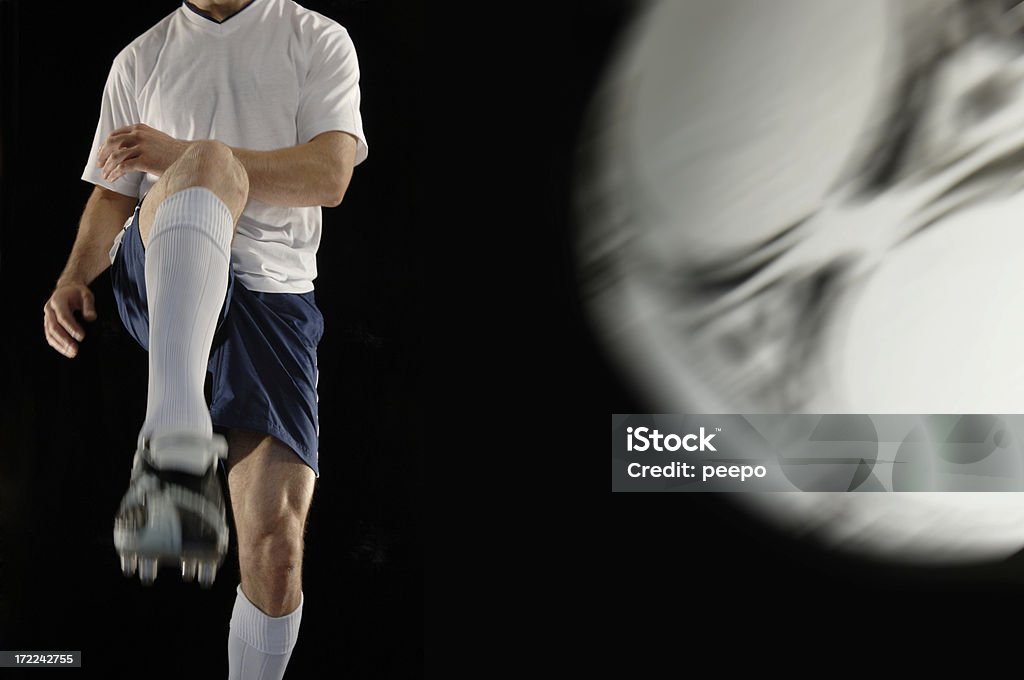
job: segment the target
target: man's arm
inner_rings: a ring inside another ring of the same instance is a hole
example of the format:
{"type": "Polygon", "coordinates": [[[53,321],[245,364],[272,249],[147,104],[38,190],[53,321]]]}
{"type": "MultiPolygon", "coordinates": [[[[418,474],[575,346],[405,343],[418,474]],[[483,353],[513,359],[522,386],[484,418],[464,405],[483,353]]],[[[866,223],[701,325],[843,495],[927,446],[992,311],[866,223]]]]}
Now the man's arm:
{"type": "MultiPolygon", "coordinates": [[[[305,144],[268,151],[259,151],[230,147],[249,175],[249,197],[279,207],[337,206],[342,200],[352,175],[356,151],[356,138],[339,130],[321,133],[305,144]]],[[[141,171],[160,176],[188,147],[189,141],[178,140],[144,124],[136,124],[113,131],[101,147],[97,165],[103,168],[103,179],[113,182],[127,172],[141,171]]]]}
{"type": "Polygon", "coordinates": [[[315,205],[334,208],[341,203],[352,175],[356,149],[356,139],[347,133],[332,131],[321,134],[305,144],[273,151],[255,151],[231,147],[234,153],[248,173],[250,186],[250,196],[267,204],[286,207],[302,207],[315,205]]]}
{"type": "Polygon", "coordinates": [[[93,296],[87,285],[109,267],[109,251],[118,232],[135,210],[137,199],[97,186],[88,200],[81,219],[77,236],[67,263],[50,298],[44,306],[44,332],[49,345],[69,358],[76,356],[78,347],[75,341],[81,341],[86,334],[75,318],[74,311],[80,311],[84,320],[91,321],[96,318],[93,296]]]}

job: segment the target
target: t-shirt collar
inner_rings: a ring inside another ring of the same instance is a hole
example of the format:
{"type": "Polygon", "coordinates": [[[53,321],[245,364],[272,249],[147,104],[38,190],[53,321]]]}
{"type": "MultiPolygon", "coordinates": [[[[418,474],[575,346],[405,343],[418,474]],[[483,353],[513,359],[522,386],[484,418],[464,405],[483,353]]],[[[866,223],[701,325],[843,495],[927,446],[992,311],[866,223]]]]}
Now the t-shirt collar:
{"type": "Polygon", "coordinates": [[[183,0],[179,10],[189,22],[202,30],[214,34],[224,35],[234,31],[243,26],[258,21],[258,16],[262,12],[254,5],[265,5],[270,0],[251,0],[237,12],[220,23],[200,13],[183,0]]]}

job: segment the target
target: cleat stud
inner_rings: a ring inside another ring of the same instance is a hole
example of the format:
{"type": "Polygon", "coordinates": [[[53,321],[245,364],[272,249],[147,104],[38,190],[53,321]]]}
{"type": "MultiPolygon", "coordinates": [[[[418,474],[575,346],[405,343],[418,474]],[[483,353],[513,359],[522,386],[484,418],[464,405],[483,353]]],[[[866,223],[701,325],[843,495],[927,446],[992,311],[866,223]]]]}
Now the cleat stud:
{"type": "Polygon", "coordinates": [[[154,583],[157,575],[158,565],[158,559],[144,557],[139,559],[138,570],[140,580],[143,585],[148,586],[154,583]]]}
{"type": "Polygon", "coordinates": [[[183,558],[181,561],[182,573],[182,578],[184,582],[192,582],[196,577],[198,561],[194,559],[183,558]]]}
{"type": "Polygon", "coordinates": [[[128,554],[122,553],[120,555],[120,559],[122,574],[126,577],[130,577],[135,574],[138,564],[137,554],[128,554]]]}
{"type": "Polygon", "coordinates": [[[216,576],[217,566],[216,561],[210,560],[203,560],[199,562],[197,572],[199,584],[202,588],[206,589],[211,588],[216,576]]]}

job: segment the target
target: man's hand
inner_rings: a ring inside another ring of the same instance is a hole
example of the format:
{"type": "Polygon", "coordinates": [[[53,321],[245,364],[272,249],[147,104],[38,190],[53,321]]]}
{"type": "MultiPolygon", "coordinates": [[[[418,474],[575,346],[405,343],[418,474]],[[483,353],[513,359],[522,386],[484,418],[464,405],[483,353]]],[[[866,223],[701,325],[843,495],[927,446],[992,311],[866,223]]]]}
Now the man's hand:
{"type": "Polygon", "coordinates": [[[81,311],[83,319],[90,322],[96,319],[93,295],[87,285],[80,283],[59,283],[44,307],[44,331],[48,344],[56,350],[69,358],[77,356],[78,346],[75,341],[82,341],[85,336],[84,330],[75,319],[74,311],[81,311]]]}
{"type": "Polygon", "coordinates": [[[97,166],[102,168],[102,178],[112,183],[130,171],[148,172],[160,176],[187,148],[188,142],[176,139],[160,131],[140,123],[117,129],[110,133],[100,149],[97,166]]]}

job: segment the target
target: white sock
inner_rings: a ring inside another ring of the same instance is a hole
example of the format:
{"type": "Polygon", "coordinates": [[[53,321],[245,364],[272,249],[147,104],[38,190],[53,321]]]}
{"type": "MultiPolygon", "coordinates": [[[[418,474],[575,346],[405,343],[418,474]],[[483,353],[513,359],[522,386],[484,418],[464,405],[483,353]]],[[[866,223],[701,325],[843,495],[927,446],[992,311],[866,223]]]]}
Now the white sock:
{"type": "MultiPolygon", "coordinates": [[[[149,316],[149,380],[147,413],[140,435],[152,438],[160,434],[188,433],[208,438],[212,436],[212,424],[204,393],[205,376],[216,325],[227,291],[233,221],[229,208],[211,191],[203,187],[190,187],[166,198],[157,209],[147,245],[145,271],[149,316]]],[[[153,450],[154,463],[160,465],[159,450],[153,450]]]]}
{"type": "Polygon", "coordinates": [[[281,680],[297,639],[304,599],[300,593],[300,603],[294,611],[281,617],[270,617],[253,605],[238,586],[230,624],[228,642],[229,680],[281,680]]]}

